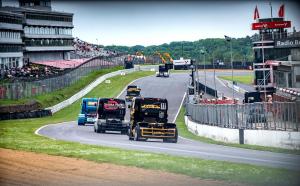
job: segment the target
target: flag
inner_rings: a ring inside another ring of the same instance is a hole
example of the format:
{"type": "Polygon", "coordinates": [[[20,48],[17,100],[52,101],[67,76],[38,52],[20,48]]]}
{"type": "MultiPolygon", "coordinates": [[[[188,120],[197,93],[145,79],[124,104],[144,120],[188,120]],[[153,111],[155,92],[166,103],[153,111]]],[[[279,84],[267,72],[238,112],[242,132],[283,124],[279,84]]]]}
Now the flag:
{"type": "Polygon", "coordinates": [[[284,9],[284,4],[282,4],[279,9],[278,14],[279,17],[284,17],[284,12],[285,14],[284,9]]]}
{"type": "Polygon", "coordinates": [[[227,41],[231,41],[231,37],[224,35],[225,37],[226,42],[227,41]]]}
{"type": "Polygon", "coordinates": [[[257,6],[256,7],[254,13],[254,20],[255,20],[259,18],[259,14],[257,6]]]}

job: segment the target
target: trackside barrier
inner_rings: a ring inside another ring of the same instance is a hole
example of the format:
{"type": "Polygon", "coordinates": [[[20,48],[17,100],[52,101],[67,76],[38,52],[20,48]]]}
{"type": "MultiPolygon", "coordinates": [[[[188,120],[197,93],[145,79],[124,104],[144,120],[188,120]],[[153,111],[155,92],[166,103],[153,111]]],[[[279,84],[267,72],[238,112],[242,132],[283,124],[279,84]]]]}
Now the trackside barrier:
{"type": "Polygon", "coordinates": [[[58,103],[58,104],[48,108],[45,108],[51,110],[52,113],[54,113],[70,105],[85,95],[101,83],[107,79],[118,75],[121,75],[121,73],[130,73],[134,72],[134,69],[128,69],[124,70],[121,70],[109,73],[102,76],[98,78],[93,82],[77,93],[68,99],[63,101],[63,102],[58,103]]]}
{"type": "Polygon", "coordinates": [[[217,92],[218,91],[214,89],[209,87],[210,86],[206,86],[205,85],[199,82],[197,82],[198,87],[197,88],[197,89],[202,91],[205,92],[205,87],[206,87],[206,93],[212,96],[218,95],[217,92]]]}
{"type": "Polygon", "coordinates": [[[196,135],[213,139],[217,141],[220,141],[228,143],[245,144],[265,146],[276,147],[290,149],[300,149],[300,132],[296,131],[290,131],[268,130],[261,130],[241,129],[225,128],[203,124],[198,123],[193,120],[189,116],[185,116],[185,123],[189,131],[196,135]]]}
{"type": "Polygon", "coordinates": [[[93,82],[77,93],[68,99],[51,107],[47,108],[45,108],[51,110],[52,113],[54,113],[70,105],[85,95],[101,83],[107,79],[115,76],[120,75],[123,73],[131,73],[135,71],[149,71],[154,67],[152,66],[140,66],[140,68],[136,69],[137,68],[130,69],[126,69],[113,72],[106,74],[98,78],[93,82]]]}
{"type": "Polygon", "coordinates": [[[39,77],[38,79],[34,77],[21,80],[16,80],[15,82],[5,83],[0,83],[0,99],[18,99],[30,97],[40,95],[46,93],[52,92],[59,89],[69,86],[79,81],[83,77],[93,71],[103,69],[111,68],[111,67],[123,65],[123,58],[125,58],[121,56],[119,57],[96,57],[88,60],[84,63],[77,67],[76,68],[64,70],[64,71],[57,74],[53,74],[48,77],[39,77]]]}
{"type": "Polygon", "coordinates": [[[223,105],[213,104],[198,104],[186,103],[186,107],[187,115],[191,117],[192,120],[202,124],[221,127],[225,128],[242,129],[253,129],[276,130],[280,130],[299,131],[300,125],[300,112],[299,108],[295,102],[276,102],[270,103],[262,102],[260,103],[234,104],[227,104],[223,105]]]}

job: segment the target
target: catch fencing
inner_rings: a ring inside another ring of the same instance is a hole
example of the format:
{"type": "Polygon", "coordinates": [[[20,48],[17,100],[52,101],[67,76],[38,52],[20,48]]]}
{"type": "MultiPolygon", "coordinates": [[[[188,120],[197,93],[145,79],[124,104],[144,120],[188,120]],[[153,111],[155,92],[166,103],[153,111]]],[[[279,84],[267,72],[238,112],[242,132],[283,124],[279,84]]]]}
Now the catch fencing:
{"type": "Polygon", "coordinates": [[[0,99],[18,99],[30,97],[46,93],[52,92],[59,89],[70,86],[71,84],[76,83],[83,77],[93,71],[103,69],[110,68],[116,66],[123,65],[123,59],[122,55],[121,57],[96,57],[91,59],[77,67],[66,71],[66,73],[60,74],[56,76],[32,81],[23,81],[8,83],[4,83],[0,84],[0,99]]]}
{"type": "Polygon", "coordinates": [[[299,131],[300,123],[300,108],[299,103],[293,102],[275,102],[271,103],[261,102],[262,103],[236,104],[227,105],[209,104],[198,104],[186,103],[186,115],[190,116],[192,120],[196,121],[198,123],[227,128],[242,129],[255,129],[278,130],[286,130],[299,131]]]}

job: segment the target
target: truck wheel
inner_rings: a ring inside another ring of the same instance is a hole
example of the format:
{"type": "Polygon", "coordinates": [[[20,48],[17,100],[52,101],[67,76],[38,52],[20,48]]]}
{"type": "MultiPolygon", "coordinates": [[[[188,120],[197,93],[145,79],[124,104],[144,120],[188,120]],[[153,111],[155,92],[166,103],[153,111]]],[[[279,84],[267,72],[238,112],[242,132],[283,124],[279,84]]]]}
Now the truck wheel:
{"type": "Polygon", "coordinates": [[[130,129],[128,129],[128,133],[127,134],[129,138],[129,140],[134,140],[134,138],[133,137],[130,129]]]}
{"type": "Polygon", "coordinates": [[[96,133],[100,133],[101,132],[99,128],[99,125],[96,130],[96,133]]]}
{"type": "Polygon", "coordinates": [[[135,127],[134,140],[136,141],[140,141],[140,127],[138,126],[135,127]]]}
{"type": "Polygon", "coordinates": [[[173,140],[172,141],[173,143],[177,143],[178,139],[178,131],[176,127],[175,130],[175,136],[173,140]]]}

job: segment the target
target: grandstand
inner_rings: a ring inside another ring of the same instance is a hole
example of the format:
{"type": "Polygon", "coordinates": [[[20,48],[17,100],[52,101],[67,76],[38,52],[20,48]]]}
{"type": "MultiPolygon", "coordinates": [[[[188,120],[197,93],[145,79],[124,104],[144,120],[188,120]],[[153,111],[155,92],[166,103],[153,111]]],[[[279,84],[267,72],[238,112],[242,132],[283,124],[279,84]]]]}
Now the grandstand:
{"type": "Polygon", "coordinates": [[[0,17],[1,26],[0,28],[4,35],[7,35],[5,45],[9,44],[10,47],[0,47],[4,49],[0,51],[1,63],[1,69],[8,70],[12,68],[21,68],[31,62],[47,60],[66,60],[70,59],[70,51],[74,51],[74,47],[72,45],[73,39],[72,35],[73,23],[73,13],[59,12],[51,10],[51,0],[2,0],[0,4],[0,10],[2,13],[0,17]],[[3,52],[12,52],[10,51],[4,51],[8,48],[14,51],[16,56],[8,56],[13,59],[11,60],[4,59],[3,52]],[[17,38],[21,44],[15,45],[17,38]]]}

